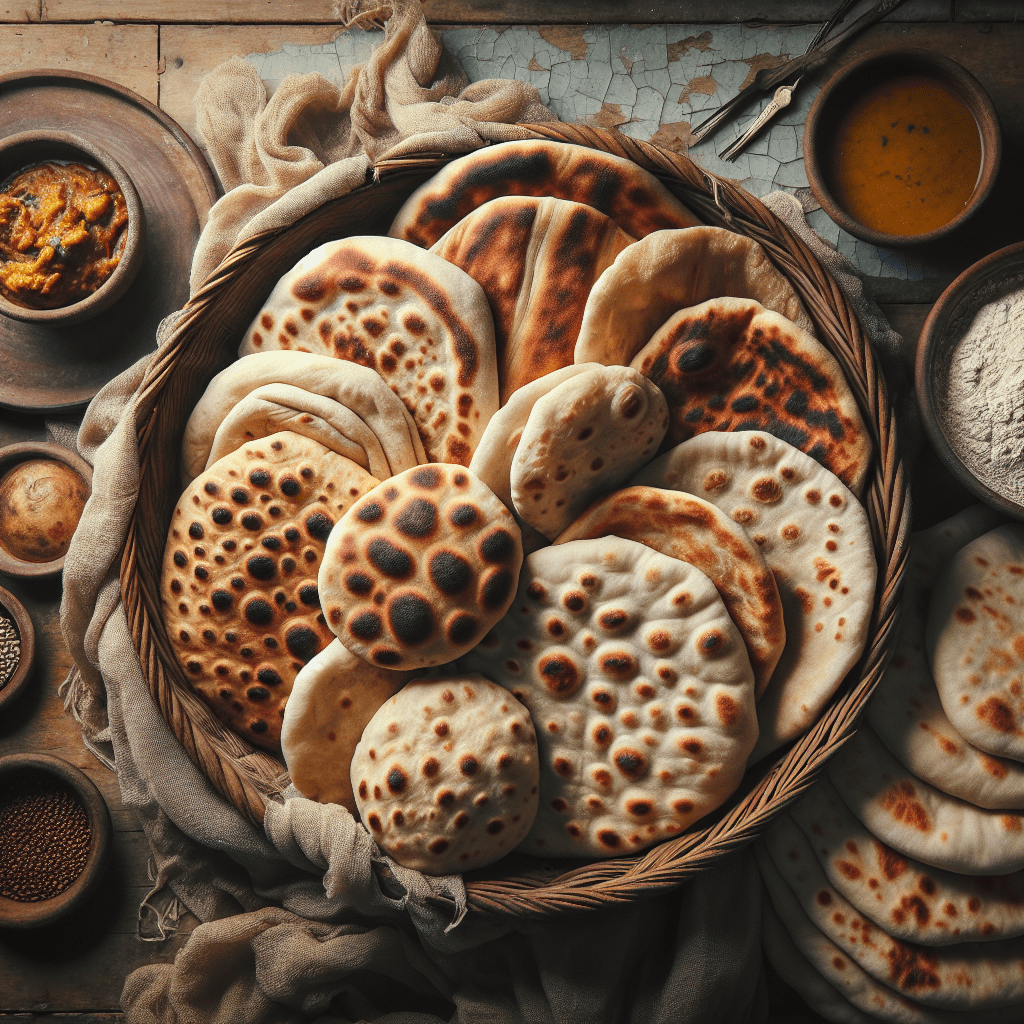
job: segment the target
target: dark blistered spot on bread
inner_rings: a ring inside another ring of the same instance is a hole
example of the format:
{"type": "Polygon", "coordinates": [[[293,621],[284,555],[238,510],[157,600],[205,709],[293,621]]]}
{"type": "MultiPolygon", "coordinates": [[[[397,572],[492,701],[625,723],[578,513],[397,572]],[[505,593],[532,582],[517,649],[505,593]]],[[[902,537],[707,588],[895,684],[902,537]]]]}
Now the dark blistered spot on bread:
{"type": "Polygon", "coordinates": [[[687,799],[679,799],[674,802],[672,806],[676,813],[684,815],[692,812],[694,806],[693,802],[687,799]]]}
{"type": "Polygon", "coordinates": [[[538,671],[543,681],[545,688],[552,694],[561,698],[567,697],[576,692],[582,681],[583,675],[581,670],[569,655],[562,652],[542,656],[538,664],[538,671]]]}
{"type": "Polygon", "coordinates": [[[450,643],[461,647],[471,642],[479,628],[479,623],[473,616],[467,613],[457,613],[449,622],[446,628],[446,634],[450,643]]]}
{"type": "Polygon", "coordinates": [[[256,678],[265,685],[270,686],[279,686],[282,682],[282,678],[276,670],[268,667],[265,667],[258,670],[256,674],[256,678]]]}
{"type": "Polygon", "coordinates": [[[603,829],[598,832],[598,839],[601,844],[609,849],[615,849],[619,847],[621,843],[621,838],[615,831],[608,829],[603,829]]]}
{"type": "Polygon", "coordinates": [[[285,636],[285,643],[288,650],[292,655],[305,663],[312,659],[319,650],[320,642],[316,633],[306,625],[295,625],[288,629],[285,636]]]}
{"type": "Polygon", "coordinates": [[[428,564],[428,573],[432,583],[442,593],[453,595],[463,592],[473,580],[473,570],[467,561],[455,551],[444,549],[432,555],[428,564]]]}
{"type": "Polygon", "coordinates": [[[460,503],[450,509],[448,515],[449,522],[453,525],[459,527],[467,527],[472,525],[477,521],[479,514],[478,510],[474,505],[466,503],[460,503]]]}
{"type": "Polygon", "coordinates": [[[605,630],[611,632],[621,629],[629,623],[629,617],[628,613],[620,609],[611,609],[601,612],[598,618],[599,625],[605,630]]]}
{"type": "Polygon", "coordinates": [[[515,552],[515,541],[511,534],[506,530],[499,528],[485,535],[480,541],[478,550],[481,557],[484,561],[498,563],[505,562],[512,558],[515,552]]]}
{"type": "Polygon", "coordinates": [[[262,529],[264,525],[264,520],[259,514],[250,511],[244,514],[241,518],[241,522],[244,528],[252,531],[256,531],[262,529]]]}
{"type": "Polygon", "coordinates": [[[299,494],[301,490],[301,483],[297,478],[291,475],[286,475],[279,481],[279,487],[282,493],[287,496],[293,497],[299,494]]]}
{"type": "Polygon", "coordinates": [[[441,486],[443,480],[441,472],[437,469],[433,467],[421,467],[411,473],[409,478],[411,483],[421,488],[428,490],[434,490],[441,486]]]}
{"type": "Polygon", "coordinates": [[[383,516],[383,508],[377,501],[369,501],[360,506],[355,514],[358,519],[363,522],[370,523],[378,521],[383,516]]]}
{"type": "Polygon", "coordinates": [[[204,536],[204,529],[201,523],[197,522],[193,522],[189,528],[189,536],[194,540],[201,540],[204,536]]]}
{"type": "Polygon", "coordinates": [[[428,778],[432,778],[437,774],[440,769],[440,763],[436,758],[430,757],[422,765],[421,770],[424,776],[428,778]]]}
{"type": "Polygon", "coordinates": [[[495,818],[488,822],[486,829],[487,833],[491,835],[497,835],[504,829],[504,823],[500,818],[495,818]]]}
{"type": "Polygon", "coordinates": [[[268,728],[267,722],[262,719],[255,719],[250,724],[251,731],[257,734],[263,734],[267,732],[268,728]]]}
{"type": "Polygon", "coordinates": [[[370,576],[362,572],[354,571],[345,575],[344,580],[345,585],[349,592],[356,595],[362,596],[370,593],[374,586],[374,580],[370,576]]]}
{"type": "Polygon", "coordinates": [[[379,833],[383,830],[380,818],[375,812],[368,815],[367,821],[372,831],[379,833]]]}
{"type": "Polygon", "coordinates": [[[635,780],[644,776],[648,769],[648,764],[642,753],[630,748],[622,748],[614,754],[613,761],[622,775],[631,780],[635,780]]]}
{"type": "Polygon", "coordinates": [[[715,629],[708,629],[697,638],[697,647],[700,653],[705,656],[710,657],[718,655],[724,652],[728,646],[728,642],[725,634],[719,630],[715,629]]]}
{"type": "Polygon", "coordinates": [[[515,585],[515,578],[507,568],[490,571],[484,578],[480,590],[480,603],[485,609],[492,611],[502,607],[511,596],[515,585]]]}
{"type": "Polygon", "coordinates": [[[479,769],[479,761],[472,755],[464,755],[459,762],[459,766],[461,773],[467,776],[473,776],[479,769]]]}
{"type": "Polygon", "coordinates": [[[415,498],[407,503],[397,516],[395,520],[395,527],[406,537],[417,539],[429,536],[435,530],[438,515],[436,506],[430,501],[422,498],[415,498]]]}
{"type": "Polygon", "coordinates": [[[256,487],[265,487],[271,482],[271,475],[267,469],[263,468],[256,468],[249,475],[249,480],[252,485],[256,487]]]}
{"type": "Polygon", "coordinates": [[[741,713],[741,708],[731,697],[723,693],[717,695],[715,699],[716,713],[723,724],[727,727],[732,727],[739,721],[741,713]]]}
{"type": "Polygon", "coordinates": [[[211,602],[217,611],[224,611],[232,607],[233,599],[229,591],[218,589],[211,594],[211,602]]]}
{"type": "Polygon", "coordinates": [[[272,579],[276,573],[276,565],[273,559],[264,555],[258,555],[252,557],[247,560],[246,567],[250,575],[255,579],[265,581],[272,579]]]}
{"type": "Polygon", "coordinates": [[[333,520],[325,513],[321,511],[316,511],[306,517],[305,524],[307,530],[311,537],[325,542],[329,536],[334,525],[333,520]]]}
{"type": "Polygon", "coordinates": [[[302,586],[299,591],[300,600],[304,605],[311,606],[319,606],[319,596],[318,589],[316,584],[310,583],[302,586]]]}
{"type": "Polygon", "coordinates": [[[181,551],[176,551],[173,556],[174,564],[180,568],[187,566],[188,559],[185,553],[181,551]]]}
{"type": "Polygon", "coordinates": [[[386,777],[386,782],[388,789],[392,794],[397,795],[403,793],[407,787],[408,783],[408,779],[401,767],[397,765],[393,765],[389,770],[386,777]]]}
{"type": "Polygon", "coordinates": [[[633,800],[626,803],[626,808],[628,813],[636,817],[644,817],[650,815],[653,810],[653,804],[647,800],[633,800]]]}
{"type": "Polygon", "coordinates": [[[273,619],[273,608],[267,601],[261,598],[253,598],[246,603],[244,607],[244,614],[246,619],[254,625],[268,625],[273,619]]]}
{"type": "Polygon", "coordinates": [[[246,504],[251,500],[251,496],[248,491],[241,487],[236,487],[231,490],[230,495],[231,499],[237,504],[246,504]]]}
{"type": "Polygon", "coordinates": [[[628,680],[637,675],[640,670],[639,663],[632,655],[625,651],[611,651],[601,655],[599,662],[601,670],[608,676],[617,680],[628,680]]]}
{"type": "Polygon", "coordinates": [[[211,515],[212,520],[218,525],[227,525],[232,521],[233,515],[229,508],[224,506],[218,506],[212,510],[211,515]]]}
{"type": "Polygon", "coordinates": [[[404,550],[396,546],[386,539],[380,537],[372,539],[367,548],[367,556],[372,565],[385,575],[395,579],[405,578],[411,574],[414,568],[413,558],[404,550]]]}
{"type": "Polygon", "coordinates": [[[577,591],[570,591],[562,596],[562,604],[569,611],[578,613],[586,608],[587,604],[587,596],[577,591]]]}
{"type": "Polygon", "coordinates": [[[363,641],[371,641],[379,637],[383,629],[383,623],[379,615],[371,610],[363,610],[351,616],[348,623],[348,632],[357,639],[363,641]]]}
{"type": "Polygon", "coordinates": [[[758,501],[765,504],[777,503],[782,498],[783,492],[782,487],[775,478],[766,476],[758,479],[752,484],[751,489],[752,496],[758,501]]]}
{"type": "Polygon", "coordinates": [[[435,629],[434,615],[429,603],[416,593],[405,592],[394,596],[388,606],[388,621],[392,631],[399,641],[406,645],[413,646],[423,643],[432,637],[435,629]]]}

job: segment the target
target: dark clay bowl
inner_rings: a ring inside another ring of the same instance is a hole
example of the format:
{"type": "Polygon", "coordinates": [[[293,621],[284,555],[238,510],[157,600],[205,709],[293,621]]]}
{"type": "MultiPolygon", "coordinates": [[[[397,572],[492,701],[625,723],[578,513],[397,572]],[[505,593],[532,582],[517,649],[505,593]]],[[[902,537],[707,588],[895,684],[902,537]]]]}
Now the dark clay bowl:
{"type": "Polygon", "coordinates": [[[67,914],[86,899],[94,891],[102,876],[110,851],[112,832],[110,814],[101,793],[85,774],[66,761],[47,754],[18,754],[0,758],[0,796],[10,793],[26,779],[54,781],[74,793],[86,813],[92,834],[86,860],[82,871],[67,889],[52,898],[31,902],[13,900],[0,895],[0,928],[27,928],[48,925],[67,914]]]}
{"type": "Polygon", "coordinates": [[[956,479],[979,499],[1015,519],[1024,520],[1024,505],[1009,495],[1000,493],[981,480],[970,465],[964,462],[952,447],[949,434],[953,429],[943,416],[941,398],[949,372],[950,357],[966,326],[982,306],[1024,286],[1024,241],[997,251],[970,267],[947,287],[933,307],[921,331],[916,352],[915,381],[918,402],[926,431],[934,449],[956,479]]]}
{"type": "Polygon", "coordinates": [[[34,660],[35,650],[35,640],[33,623],[26,609],[16,597],[4,588],[0,586],[0,614],[12,622],[18,634],[20,642],[20,659],[14,672],[4,685],[0,686],[0,715],[23,689],[30,675],[34,660]]]}
{"type": "MultiPolygon", "coordinates": [[[[0,480],[18,463],[37,458],[52,459],[65,463],[81,477],[91,492],[92,467],[82,458],[61,445],[51,442],[22,442],[0,448],[0,480]]],[[[65,556],[45,562],[38,562],[25,560],[10,553],[0,544],[0,572],[13,576],[25,578],[37,578],[55,575],[62,572],[65,556]]]]}
{"type": "Polygon", "coordinates": [[[4,183],[23,170],[49,160],[81,162],[105,170],[117,183],[124,196],[128,214],[127,235],[124,250],[118,265],[108,279],[86,298],[62,307],[51,309],[35,309],[16,303],[0,294],[0,314],[24,322],[57,326],[80,323],[109,308],[127,291],[141,266],[143,253],[145,230],[142,204],[130,177],[116,159],[90,140],[70,132],[36,130],[16,134],[0,141],[0,182],[4,183]]]}
{"type": "Polygon", "coordinates": [[[803,145],[805,165],[812,193],[830,218],[851,235],[882,247],[893,247],[931,243],[953,232],[972,216],[991,192],[1000,165],[1002,144],[998,119],[990,98],[978,81],[956,61],[935,52],[921,49],[887,48],[857,58],[841,67],[826,83],[814,101],[805,124],[803,145]],[[835,128],[842,116],[867,90],[883,81],[907,74],[923,75],[942,83],[964,102],[975,119],[981,139],[981,169],[970,200],[962,211],[939,228],[918,234],[890,234],[861,224],[841,207],[831,192],[826,171],[827,157],[836,145],[835,128]]]}

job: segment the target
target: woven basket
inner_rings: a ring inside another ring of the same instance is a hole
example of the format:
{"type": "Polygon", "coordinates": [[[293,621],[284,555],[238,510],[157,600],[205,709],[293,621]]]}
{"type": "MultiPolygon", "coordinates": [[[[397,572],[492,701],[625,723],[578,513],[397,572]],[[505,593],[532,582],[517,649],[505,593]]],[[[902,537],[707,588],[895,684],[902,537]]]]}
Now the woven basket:
{"type": "MultiPolygon", "coordinates": [[[[841,363],[874,441],[876,456],[865,498],[879,568],[876,603],[864,655],[817,723],[760,778],[748,778],[728,806],[683,835],[636,856],[616,858],[572,868],[513,855],[466,879],[471,911],[539,918],[571,909],[593,908],[638,898],[674,886],[760,834],[778,812],[805,790],[834,751],[852,734],[858,715],[879,679],[895,640],[910,513],[908,486],[896,446],[894,418],[874,356],[845,297],[803,242],[757,200],[732,184],[707,174],[686,158],[612,132],[560,123],[529,126],[535,137],[583,145],[630,159],[654,174],[707,224],[725,227],[757,241],[799,294],[816,326],[817,336],[841,363]]],[[[187,305],[172,338],[158,351],[145,377],[137,418],[142,482],[121,565],[122,593],[132,635],[150,689],[171,729],[215,788],[253,821],[261,824],[267,802],[288,781],[282,762],[226,729],[191,690],[167,641],[161,617],[159,585],[167,528],[180,491],[177,453],[188,414],[213,375],[234,359],[240,337],[285,268],[324,241],[355,234],[384,234],[405,198],[452,158],[440,155],[383,163],[374,182],[325,205],[288,228],[265,235],[233,250],[187,305]]]]}

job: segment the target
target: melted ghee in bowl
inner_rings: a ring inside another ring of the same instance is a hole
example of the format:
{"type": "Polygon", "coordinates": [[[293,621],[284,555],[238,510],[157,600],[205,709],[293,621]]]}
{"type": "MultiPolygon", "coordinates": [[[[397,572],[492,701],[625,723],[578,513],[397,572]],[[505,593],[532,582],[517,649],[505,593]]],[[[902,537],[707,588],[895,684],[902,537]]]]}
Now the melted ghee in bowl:
{"type": "Polygon", "coordinates": [[[836,203],[860,224],[877,231],[897,235],[919,235],[941,228],[966,209],[979,178],[982,162],[981,138],[975,119],[966,104],[945,84],[926,75],[909,74],[881,82],[865,91],[838,120],[833,133],[834,142],[825,167],[826,184],[836,203]]]}

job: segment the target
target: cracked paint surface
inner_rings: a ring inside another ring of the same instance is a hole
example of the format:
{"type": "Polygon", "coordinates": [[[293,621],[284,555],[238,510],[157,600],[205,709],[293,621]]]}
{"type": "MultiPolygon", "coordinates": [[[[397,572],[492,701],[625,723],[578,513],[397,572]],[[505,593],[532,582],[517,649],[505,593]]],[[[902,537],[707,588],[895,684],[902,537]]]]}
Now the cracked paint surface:
{"type": "MultiPolygon", "coordinates": [[[[751,123],[770,98],[767,94],[691,150],[689,131],[748,83],[761,68],[778,66],[783,59],[803,53],[817,29],[814,25],[782,26],[702,25],[602,26],[519,26],[467,27],[441,31],[445,46],[458,60],[472,82],[492,78],[518,79],[536,86],[544,103],[563,121],[615,128],[627,135],[689,156],[708,170],[734,180],[758,197],[776,189],[808,195],[802,148],[803,125],[818,88],[803,82],[790,103],[732,164],[718,156],[751,123]]],[[[279,52],[248,55],[271,93],[288,74],[317,71],[341,83],[351,67],[365,60],[384,35],[378,31],[353,30],[340,34],[333,42],[319,45],[284,45],[279,52]]],[[[841,231],[819,208],[808,213],[808,223],[867,276],[912,280],[922,280],[926,270],[913,256],[879,248],[841,231]]]]}

